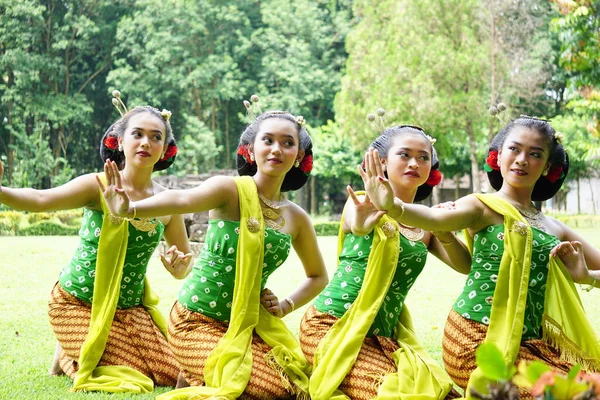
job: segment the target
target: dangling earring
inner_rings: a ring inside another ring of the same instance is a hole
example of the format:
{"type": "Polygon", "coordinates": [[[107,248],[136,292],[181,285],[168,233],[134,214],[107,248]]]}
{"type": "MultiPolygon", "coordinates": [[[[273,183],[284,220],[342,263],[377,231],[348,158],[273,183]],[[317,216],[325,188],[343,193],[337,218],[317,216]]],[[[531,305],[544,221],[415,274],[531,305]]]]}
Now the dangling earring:
{"type": "Polygon", "coordinates": [[[549,172],[549,169],[548,168],[544,170],[542,174],[543,176],[547,176],[549,172]]]}
{"type": "Polygon", "coordinates": [[[383,163],[382,168],[385,173],[387,171],[387,167],[386,164],[384,164],[383,163]]]}
{"type": "Polygon", "coordinates": [[[118,151],[121,152],[123,152],[123,148],[122,143],[119,143],[118,147],[118,151]]]}
{"type": "Polygon", "coordinates": [[[165,152],[164,150],[161,154],[160,160],[162,160],[164,158],[166,153],[165,152]]]}
{"type": "Polygon", "coordinates": [[[297,169],[300,165],[300,162],[297,158],[294,164],[294,165],[297,169]]]}
{"type": "Polygon", "coordinates": [[[496,163],[499,167],[500,165],[500,159],[498,159],[496,163]]]}
{"type": "Polygon", "coordinates": [[[253,162],[255,161],[255,158],[253,153],[249,153],[250,161],[253,162]]]}

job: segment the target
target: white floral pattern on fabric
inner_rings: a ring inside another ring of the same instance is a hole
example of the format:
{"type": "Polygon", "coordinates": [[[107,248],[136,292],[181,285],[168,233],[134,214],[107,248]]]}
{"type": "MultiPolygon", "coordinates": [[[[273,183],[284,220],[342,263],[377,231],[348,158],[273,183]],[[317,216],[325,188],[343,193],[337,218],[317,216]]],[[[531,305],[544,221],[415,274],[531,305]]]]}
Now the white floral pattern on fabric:
{"type": "MultiPolygon", "coordinates": [[[[496,285],[501,258],[504,248],[504,224],[489,226],[474,235],[472,267],[467,279],[462,293],[454,303],[453,309],[465,318],[477,321],[485,324],[489,324],[492,302],[496,285]]],[[[529,288],[525,313],[525,321],[522,340],[541,337],[541,325],[544,309],[545,293],[548,270],[549,252],[559,241],[556,237],[552,236],[533,227],[533,248],[530,267],[529,288]]]]}
{"type": "MultiPolygon", "coordinates": [[[[191,272],[178,295],[178,301],[191,311],[200,312],[209,317],[222,321],[229,320],[232,305],[230,300],[233,296],[237,247],[239,236],[239,221],[210,220],[205,242],[202,251],[191,272]],[[192,296],[199,296],[197,301],[191,301],[192,296]]],[[[264,287],[268,278],[287,258],[291,249],[291,236],[266,227],[265,232],[265,244],[263,270],[261,275],[262,289],[264,287]]]]}
{"type": "MultiPolygon", "coordinates": [[[[79,231],[80,243],[68,266],[63,269],[59,276],[59,282],[63,288],[69,288],[69,293],[82,300],[91,303],[93,295],[98,244],[103,222],[103,215],[102,211],[84,209],[81,227],[79,231]]],[[[129,224],[129,240],[123,268],[123,274],[118,305],[119,309],[132,307],[141,304],[141,300],[144,290],[144,279],[148,263],[161,238],[164,231],[164,226],[160,221],[155,230],[148,232],[139,231],[133,225],[129,224]]]]}
{"type": "MultiPolygon", "coordinates": [[[[341,318],[356,299],[361,288],[372,243],[372,235],[357,236],[350,233],[345,236],[344,242],[337,271],[327,287],[317,298],[314,303],[317,310],[341,318]]],[[[368,336],[377,335],[391,337],[395,328],[407,294],[424,267],[428,251],[422,242],[411,242],[403,236],[399,236],[403,250],[400,254],[395,274],[382,305],[369,331],[368,336]]]]}

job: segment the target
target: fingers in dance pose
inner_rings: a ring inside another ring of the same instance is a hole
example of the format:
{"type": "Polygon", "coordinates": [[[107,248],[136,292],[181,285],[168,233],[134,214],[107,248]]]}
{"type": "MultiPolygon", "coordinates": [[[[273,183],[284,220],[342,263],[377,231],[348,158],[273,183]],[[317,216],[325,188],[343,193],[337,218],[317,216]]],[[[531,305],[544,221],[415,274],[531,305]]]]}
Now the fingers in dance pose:
{"type": "Polygon", "coordinates": [[[124,217],[153,217],[173,213],[188,213],[209,210],[209,227],[200,257],[178,295],[178,300],[172,310],[169,323],[169,339],[175,356],[183,369],[178,390],[158,397],[164,399],[180,396],[220,396],[267,399],[286,398],[296,393],[306,392],[309,368],[296,340],[280,318],[309,301],[321,291],[328,281],[312,224],[306,212],[283,196],[284,192],[299,189],[305,184],[312,168],[312,144],[302,117],[287,112],[271,111],[259,114],[240,136],[237,161],[239,177],[215,176],[194,189],[169,191],[138,202],[122,190],[122,183],[114,173],[115,165],[110,161],[106,166],[107,175],[115,177],[105,184],[100,185],[108,206],[114,214],[124,217]],[[283,301],[276,288],[265,289],[268,276],[284,263],[293,245],[300,258],[306,278],[283,301]]]}
{"type": "MultiPolygon", "coordinates": [[[[175,385],[179,370],[161,327],[164,322],[155,310],[153,294],[145,277],[148,263],[152,253],[163,236],[170,246],[166,256],[160,256],[166,270],[177,279],[185,278],[191,267],[191,253],[182,217],[178,214],[149,219],[133,218],[126,220],[111,215],[104,205],[97,183],[106,180],[106,195],[120,199],[132,198],[138,200],[150,197],[166,190],[151,180],[152,171],[166,169],[174,161],[176,148],[169,120],[170,112],[145,106],[136,107],[122,115],[106,132],[100,144],[100,154],[103,160],[113,160],[114,169],[106,170],[106,175],[92,174],[80,176],[61,186],[46,190],[1,187],[0,202],[13,208],[34,212],[83,208],[82,226],[79,232],[80,242],[71,261],[64,267],[52,291],[49,306],[50,322],[58,341],[54,361],[49,373],[56,375],[65,373],[74,380],[74,389],[143,392],[152,390],[153,385],[175,385]],[[93,371],[99,366],[105,367],[100,374],[93,371]],[[96,276],[103,276],[102,282],[96,282],[96,276]],[[120,373],[110,368],[119,366],[120,373]]],[[[0,182],[4,169],[0,161],[0,182]]]]}
{"type": "MultiPolygon", "coordinates": [[[[562,143],[563,137],[546,121],[524,115],[511,122],[495,136],[490,145],[485,166],[491,185],[499,192],[485,195],[475,194],[456,200],[454,209],[429,208],[401,201],[390,192],[390,183],[382,174],[382,160],[375,149],[367,153],[367,171],[362,175],[372,202],[397,221],[426,229],[457,230],[466,228],[473,253],[473,264],[462,293],[456,301],[448,318],[443,345],[443,357],[449,374],[459,386],[485,390],[485,380],[480,370],[476,369],[475,352],[481,342],[490,341],[497,345],[510,362],[542,360],[557,371],[568,372],[574,360],[588,370],[600,370],[600,351],[597,345],[597,335],[590,326],[571,282],[586,283],[589,289],[600,286],[600,252],[580,235],[562,223],[536,209],[531,201],[544,201],[554,196],[566,178],[569,166],[568,158],[562,143]],[[527,295],[515,296],[524,289],[527,295]]],[[[523,389],[520,398],[531,398],[531,393],[523,389]]]]}
{"type": "Polygon", "coordinates": [[[301,325],[300,338],[306,356],[314,365],[310,386],[312,399],[328,399],[332,396],[356,399],[371,399],[381,395],[383,389],[388,398],[400,398],[414,396],[425,399],[453,397],[451,380],[418,344],[416,337],[405,328],[412,325],[404,300],[425,264],[427,255],[430,251],[460,273],[468,273],[470,266],[470,255],[464,245],[450,232],[438,232],[441,241],[422,229],[394,222],[381,205],[389,198],[391,205],[396,196],[409,203],[427,198],[441,179],[437,154],[430,139],[421,128],[410,126],[397,126],[386,129],[372,144],[385,156],[378,165],[372,157],[367,157],[359,168],[367,193],[356,193],[351,187],[347,187],[349,198],[343,211],[338,268],[329,284],[306,313],[301,325]],[[415,384],[418,379],[429,381],[427,385],[415,384]],[[386,184],[379,184],[380,174],[386,184]]]}

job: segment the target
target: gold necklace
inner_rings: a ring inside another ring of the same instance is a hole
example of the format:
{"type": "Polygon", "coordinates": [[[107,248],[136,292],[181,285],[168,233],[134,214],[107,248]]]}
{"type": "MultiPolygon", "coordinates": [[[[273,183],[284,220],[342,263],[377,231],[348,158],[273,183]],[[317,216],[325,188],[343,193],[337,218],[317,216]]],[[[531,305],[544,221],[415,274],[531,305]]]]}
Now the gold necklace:
{"type": "MultiPolygon", "coordinates": [[[[258,193],[259,198],[263,204],[272,209],[276,210],[280,209],[281,203],[281,201],[276,203],[276,202],[273,201],[265,198],[262,194],[258,193]]],[[[281,196],[280,194],[280,198],[281,200],[281,196]]]]}
{"type": "Polygon", "coordinates": [[[416,232],[409,229],[406,229],[404,225],[400,224],[399,230],[402,235],[403,236],[410,241],[415,242],[419,241],[424,237],[424,233],[423,229],[420,229],[416,232]]]}
{"type": "Polygon", "coordinates": [[[120,217],[113,214],[109,214],[108,216],[111,223],[115,225],[121,224],[123,220],[126,220],[138,230],[145,232],[149,232],[155,230],[158,224],[158,219],[154,218],[140,218],[132,219],[120,217]]]}
{"type": "Polygon", "coordinates": [[[529,225],[545,232],[547,232],[545,226],[543,222],[544,221],[544,217],[543,213],[539,210],[532,211],[523,209],[521,205],[515,202],[502,193],[501,196],[517,209],[517,210],[525,219],[529,224],[529,225]]]}
{"type": "Polygon", "coordinates": [[[545,232],[546,231],[545,227],[543,223],[544,215],[539,209],[534,212],[523,209],[517,204],[513,204],[522,216],[528,221],[529,225],[545,232]]]}
{"type": "Polygon", "coordinates": [[[261,202],[261,209],[265,222],[265,226],[277,230],[279,230],[285,226],[285,220],[282,215],[275,211],[280,209],[282,202],[276,203],[272,201],[267,199],[259,193],[258,194],[259,198],[261,202]]]}

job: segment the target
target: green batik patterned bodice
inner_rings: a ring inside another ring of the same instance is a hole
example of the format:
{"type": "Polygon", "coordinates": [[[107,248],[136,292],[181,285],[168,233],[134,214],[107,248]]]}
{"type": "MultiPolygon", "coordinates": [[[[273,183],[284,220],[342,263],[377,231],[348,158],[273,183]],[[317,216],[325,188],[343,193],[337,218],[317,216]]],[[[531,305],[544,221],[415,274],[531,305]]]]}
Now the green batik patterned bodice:
{"type": "MultiPolygon", "coordinates": [[[[490,320],[491,306],[493,298],[501,260],[504,249],[504,224],[489,226],[476,233],[473,238],[473,247],[472,266],[462,293],[453,305],[453,309],[464,317],[488,325],[490,320]]],[[[540,330],[544,308],[546,283],[548,275],[548,264],[550,256],[550,250],[559,242],[558,238],[532,227],[533,235],[531,265],[528,294],[526,302],[525,316],[522,339],[540,338],[541,334],[540,330]]]]}
{"type": "MultiPolygon", "coordinates": [[[[79,231],[80,243],[68,266],[63,269],[58,277],[61,287],[74,296],[88,303],[92,303],[98,244],[103,222],[103,211],[84,209],[82,223],[79,231]]],[[[124,262],[120,293],[118,303],[118,308],[127,308],[141,304],[144,291],[144,279],[148,263],[161,238],[164,231],[164,225],[159,221],[155,229],[149,232],[140,231],[130,224],[128,224],[129,233],[127,250],[124,262]]]]}
{"type": "MultiPolygon", "coordinates": [[[[339,266],[328,285],[315,301],[314,305],[318,311],[325,312],[340,318],[344,315],[356,299],[362,286],[373,239],[372,232],[364,236],[359,236],[349,233],[345,235],[343,249],[339,257],[339,266]]],[[[426,246],[421,241],[413,242],[400,235],[400,253],[395,273],[390,287],[387,292],[382,305],[368,333],[369,336],[377,335],[381,336],[392,337],[407,294],[421,272],[425,264],[428,252],[426,246]]]]}
{"type": "MultiPolygon", "coordinates": [[[[178,296],[178,301],[188,309],[218,320],[228,322],[230,317],[235,279],[237,247],[239,236],[239,221],[211,220],[206,235],[206,239],[199,258],[195,264],[190,275],[183,285],[178,296]]],[[[267,279],[288,257],[291,247],[291,236],[270,228],[265,228],[265,245],[261,284],[261,290],[264,289],[267,279]]]]}

